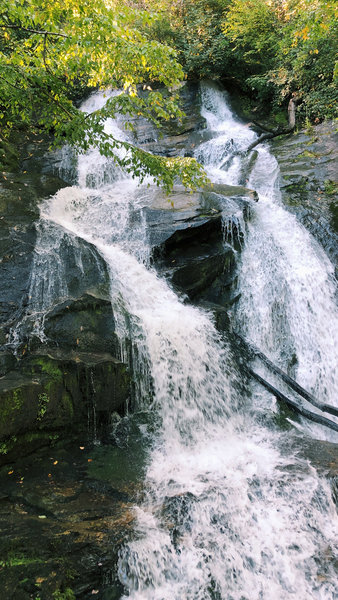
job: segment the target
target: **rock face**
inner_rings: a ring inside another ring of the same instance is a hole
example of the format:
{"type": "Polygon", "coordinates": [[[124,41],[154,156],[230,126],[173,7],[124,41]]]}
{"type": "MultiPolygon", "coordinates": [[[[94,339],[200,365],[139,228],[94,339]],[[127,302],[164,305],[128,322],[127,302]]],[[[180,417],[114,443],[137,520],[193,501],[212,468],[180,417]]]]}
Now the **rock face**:
{"type": "Polygon", "coordinates": [[[87,445],[85,436],[74,435],[71,445],[46,436],[45,445],[33,454],[22,454],[13,466],[0,468],[0,526],[2,534],[0,540],[0,584],[2,597],[11,600],[30,600],[34,598],[49,600],[53,598],[82,599],[97,597],[118,600],[124,592],[117,576],[118,551],[126,536],[130,536],[135,516],[134,507],[142,473],[142,458],[134,452],[129,455],[121,448],[115,446],[95,447],[87,445]]]}
{"type": "Polygon", "coordinates": [[[236,255],[240,248],[243,236],[240,223],[244,224],[250,213],[250,204],[256,198],[253,191],[243,187],[220,185],[215,185],[211,188],[191,193],[186,192],[182,187],[176,186],[169,197],[157,190],[153,190],[152,199],[145,209],[153,260],[156,267],[171,283],[177,291],[183,293],[194,303],[204,302],[213,303],[225,308],[232,304],[238,296],[236,269],[236,255]]]}
{"type": "Polygon", "coordinates": [[[185,82],[179,90],[181,107],[185,114],[181,122],[174,120],[168,123],[164,122],[161,131],[157,130],[153,125],[144,119],[137,119],[134,124],[135,128],[134,141],[144,149],[155,154],[172,157],[175,156],[190,156],[194,148],[205,136],[204,130],[206,126],[205,119],[201,116],[200,111],[199,84],[192,82],[185,82]]]}
{"type": "MultiPolygon", "coordinates": [[[[37,236],[36,223],[39,218],[38,204],[41,199],[54,193],[66,184],[53,173],[52,165],[44,160],[47,145],[29,142],[23,153],[24,157],[21,170],[14,173],[6,171],[0,185],[0,248],[2,267],[2,295],[0,309],[0,463],[12,461],[18,451],[32,450],[45,442],[46,436],[68,434],[84,430],[89,437],[96,435],[95,430],[104,432],[113,413],[125,411],[130,393],[130,378],[127,367],[119,361],[119,345],[115,332],[115,323],[111,305],[107,298],[108,280],[104,262],[90,245],[78,240],[78,251],[83,257],[83,265],[77,260],[70,244],[65,243],[62,250],[67,258],[70,298],[46,312],[44,320],[46,342],[42,343],[31,331],[32,320],[24,316],[31,311],[29,296],[37,236]],[[16,328],[20,324],[20,342],[16,343],[16,328]],[[33,159],[25,158],[33,153],[33,159]]],[[[49,277],[48,270],[41,278],[49,277]]]]}
{"type": "Polygon", "coordinates": [[[0,381],[0,439],[5,440],[0,462],[9,462],[15,455],[17,442],[22,446],[31,445],[36,446],[45,439],[45,433],[59,432],[84,431],[91,437],[95,438],[100,427],[108,425],[112,412],[123,410],[129,396],[129,379],[126,366],[109,354],[99,354],[78,352],[54,351],[45,348],[38,353],[31,353],[27,358],[20,361],[19,368],[6,374],[0,381]]]}
{"type": "Polygon", "coordinates": [[[272,143],[272,149],[279,163],[281,171],[281,181],[282,199],[286,207],[292,212],[296,214],[299,219],[310,231],[322,245],[334,264],[338,265],[338,206],[337,202],[338,184],[337,164],[338,156],[338,137],[337,128],[334,122],[328,122],[279,140],[272,143]]]}

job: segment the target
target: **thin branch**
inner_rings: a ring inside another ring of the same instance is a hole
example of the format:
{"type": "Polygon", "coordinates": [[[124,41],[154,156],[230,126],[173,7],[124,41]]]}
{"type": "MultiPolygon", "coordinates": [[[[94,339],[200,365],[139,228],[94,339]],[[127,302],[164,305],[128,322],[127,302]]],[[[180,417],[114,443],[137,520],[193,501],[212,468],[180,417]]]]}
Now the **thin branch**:
{"type": "Polygon", "coordinates": [[[54,36],[59,37],[68,38],[69,36],[65,34],[56,32],[52,32],[44,30],[37,30],[29,28],[26,28],[20,25],[0,24],[0,28],[5,29],[17,29],[31,33],[33,33],[46,36],[54,36]]]}
{"type": "Polygon", "coordinates": [[[314,422],[318,423],[338,432],[338,424],[323,416],[313,412],[299,405],[294,401],[287,397],[278,390],[250,368],[247,367],[243,370],[259,382],[263,386],[269,391],[279,400],[283,402],[292,408],[301,415],[314,422]]]}
{"type": "Polygon", "coordinates": [[[296,122],[296,108],[297,100],[294,96],[289,100],[288,111],[288,127],[281,129],[276,130],[262,135],[256,140],[247,148],[246,153],[247,153],[254,149],[258,145],[267,139],[271,139],[277,137],[281,135],[286,135],[293,132],[295,128],[296,122]]]}
{"type": "Polygon", "coordinates": [[[267,132],[268,133],[272,133],[275,131],[269,128],[264,125],[263,125],[257,121],[253,119],[251,119],[251,122],[263,131],[267,132]]]}
{"type": "Polygon", "coordinates": [[[44,35],[43,50],[43,60],[44,66],[47,72],[51,75],[53,75],[53,74],[50,69],[46,62],[47,50],[47,41],[48,37],[45,33],[44,35]]]}
{"type": "Polygon", "coordinates": [[[23,90],[19,87],[18,87],[9,81],[4,77],[1,75],[0,74],[0,79],[1,79],[8,85],[12,87],[16,90],[21,92],[23,90]]]}

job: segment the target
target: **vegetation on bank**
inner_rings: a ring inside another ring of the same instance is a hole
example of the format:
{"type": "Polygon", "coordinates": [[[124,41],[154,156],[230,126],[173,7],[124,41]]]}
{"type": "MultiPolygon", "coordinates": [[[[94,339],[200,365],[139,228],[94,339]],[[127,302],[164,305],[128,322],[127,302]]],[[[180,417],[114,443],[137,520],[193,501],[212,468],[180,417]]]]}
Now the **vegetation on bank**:
{"type": "Polygon", "coordinates": [[[337,116],[338,95],[337,91],[338,73],[337,50],[338,28],[338,8],[336,2],[321,0],[184,0],[157,0],[143,0],[138,4],[148,11],[156,4],[158,8],[158,15],[153,27],[154,36],[162,42],[170,44],[177,49],[179,59],[188,76],[217,78],[237,87],[268,110],[286,106],[291,96],[295,96],[299,105],[298,111],[301,119],[316,122],[337,116]]]}
{"type": "Polygon", "coordinates": [[[126,115],[126,129],[132,129],[132,118],[141,115],[159,126],[165,121],[182,118],[176,91],[182,79],[206,77],[217,78],[238,88],[266,111],[284,109],[291,97],[296,98],[300,117],[314,123],[337,115],[337,85],[338,71],[336,57],[337,23],[337,5],[334,1],[314,0],[183,0],[44,0],[5,0],[0,15],[0,120],[2,145],[14,127],[34,128],[52,133],[57,145],[67,141],[81,151],[86,151],[91,144],[97,146],[102,154],[113,157],[124,169],[142,178],[150,174],[169,191],[178,176],[187,187],[204,184],[204,174],[194,159],[156,157],[108,134],[104,128],[105,119],[120,114],[126,115]],[[121,94],[110,97],[104,107],[89,114],[79,110],[78,103],[86,90],[120,88],[121,94]],[[169,89],[169,93],[161,93],[163,86],[169,89]]]}

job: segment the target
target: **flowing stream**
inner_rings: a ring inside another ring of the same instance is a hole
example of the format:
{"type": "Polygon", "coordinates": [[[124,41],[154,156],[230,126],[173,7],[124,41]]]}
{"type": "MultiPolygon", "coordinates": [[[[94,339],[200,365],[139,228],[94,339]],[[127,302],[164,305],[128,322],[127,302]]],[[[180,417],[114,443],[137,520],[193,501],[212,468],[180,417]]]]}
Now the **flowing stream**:
{"type": "MultiPolygon", "coordinates": [[[[293,431],[284,432],[260,418],[261,412],[277,410],[272,396],[253,385],[252,394],[243,397],[238,384],[240,378],[229,346],[219,335],[208,313],[183,303],[149,265],[146,224],[141,208],[147,204],[147,193],[92,151],[78,160],[78,185],[63,189],[42,205],[35,270],[31,288],[31,311],[37,314],[36,329],[43,339],[43,314],[47,306],[68,294],[64,265],[54,259],[53,277],[48,289],[41,289],[41,275],[48,266],[44,256],[57,256],[61,244],[72,244],[79,269],[83,268],[77,239],[87,241],[89,254],[94,248],[104,260],[110,275],[111,297],[123,354],[126,339],[132,337],[138,408],[146,408],[155,418],[144,435],[149,447],[143,499],[135,509],[137,517],[133,539],[120,550],[119,577],[125,590],[123,598],[138,600],[283,600],[287,598],[333,600],[336,587],[332,561],[335,548],[336,514],[329,486],[308,463],[284,450],[293,431]]],[[[247,185],[259,191],[259,199],[247,228],[240,275],[242,297],[232,316],[234,326],[305,387],[335,404],[334,391],[337,386],[337,327],[332,326],[337,314],[334,302],[333,269],[323,252],[293,217],[280,206],[278,188],[278,165],[266,146],[260,148],[247,185]]],[[[199,146],[195,154],[204,163],[212,180],[235,184],[240,180],[242,160],[235,152],[246,148],[256,135],[233,116],[223,92],[209,84],[201,84],[202,110],[213,138],[199,146]]],[[[325,435],[322,428],[301,424],[312,435],[325,435]]],[[[122,135],[116,123],[108,122],[107,127],[122,135]]],[[[101,96],[90,98],[93,108],[103,100],[101,96]]]]}

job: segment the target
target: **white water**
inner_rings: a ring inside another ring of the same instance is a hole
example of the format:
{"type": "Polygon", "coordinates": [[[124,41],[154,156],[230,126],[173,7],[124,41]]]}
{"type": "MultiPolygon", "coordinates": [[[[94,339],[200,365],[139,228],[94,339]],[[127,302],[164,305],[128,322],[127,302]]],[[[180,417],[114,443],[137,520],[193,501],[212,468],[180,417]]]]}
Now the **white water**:
{"type": "MultiPolygon", "coordinates": [[[[335,297],[336,283],[334,279],[334,268],[320,246],[298,222],[295,216],[289,213],[282,207],[280,199],[278,163],[266,146],[257,146],[258,157],[246,185],[259,193],[259,202],[252,207],[252,218],[247,226],[245,246],[241,254],[240,290],[241,298],[234,316],[234,325],[245,337],[267,355],[278,366],[288,372],[306,389],[323,401],[338,407],[338,313],[335,297]]],[[[208,170],[214,181],[236,184],[240,175],[241,160],[238,156],[227,171],[219,167],[233,150],[243,150],[254,140],[254,134],[244,126],[236,121],[224,103],[224,93],[209,86],[202,88],[204,104],[203,114],[217,137],[199,148],[198,155],[206,164],[208,170]],[[223,148],[228,148],[230,139],[235,140],[225,153],[223,148]]],[[[303,422],[303,426],[321,438],[338,441],[337,435],[320,427],[303,422]]]]}
{"type": "MultiPolygon", "coordinates": [[[[331,555],[334,550],[336,516],[328,485],[307,463],[279,451],[285,435],[260,425],[252,415],[249,398],[238,397],[237,377],[230,350],[220,339],[209,316],[204,312],[182,303],[164,281],[149,268],[145,225],[140,207],[146,200],[146,191],[141,201],[134,183],[127,179],[109,180],[96,169],[99,160],[94,152],[79,158],[79,186],[63,189],[42,206],[41,217],[48,238],[48,224],[70,238],[74,235],[94,245],[105,260],[110,273],[112,302],[121,337],[132,334],[140,371],[139,406],[145,406],[152,387],[151,411],[159,416],[160,426],[154,438],[145,482],[146,498],[136,509],[137,519],[135,538],[121,550],[118,575],[125,588],[125,598],[136,600],[234,600],[334,599],[335,586],[331,555]]],[[[217,138],[200,149],[212,174],[219,180],[236,181],[240,159],[233,162],[227,174],[219,170],[219,151],[227,138],[244,148],[255,134],[234,120],[220,92],[207,86],[203,88],[204,111],[217,138]]],[[[267,309],[256,307],[258,291],[243,266],[243,289],[249,303],[246,314],[243,300],[237,320],[251,337],[258,327],[249,323],[257,308],[269,317],[267,309]]],[[[325,297],[326,263],[323,256],[323,266],[318,263],[322,292],[325,297]]],[[[257,237],[263,220],[264,230],[268,228],[258,206],[256,215],[257,237]]],[[[306,241],[304,252],[313,248],[303,231],[298,237],[306,241]]],[[[260,180],[259,162],[252,177],[260,180]]],[[[260,158],[268,155],[272,165],[273,158],[263,149],[260,158]]],[[[294,308],[293,312],[303,318],[302,310],[294,308]]],[[[264,186],[271,189],[270,182],[260,187],[262,198],[264,186]]],[[[270,336],[263,332],[257,343],[270,336]]],[[[293,332],[294,323],[288,322],[288,331],[293,332]]],[[[278,247],[284,247],[282,232],[278,247]]],[[[249,239],[246,253],[253,243],[249,239]]],[[[266,236],[271,239],[275,229],[266,236]]]]}

